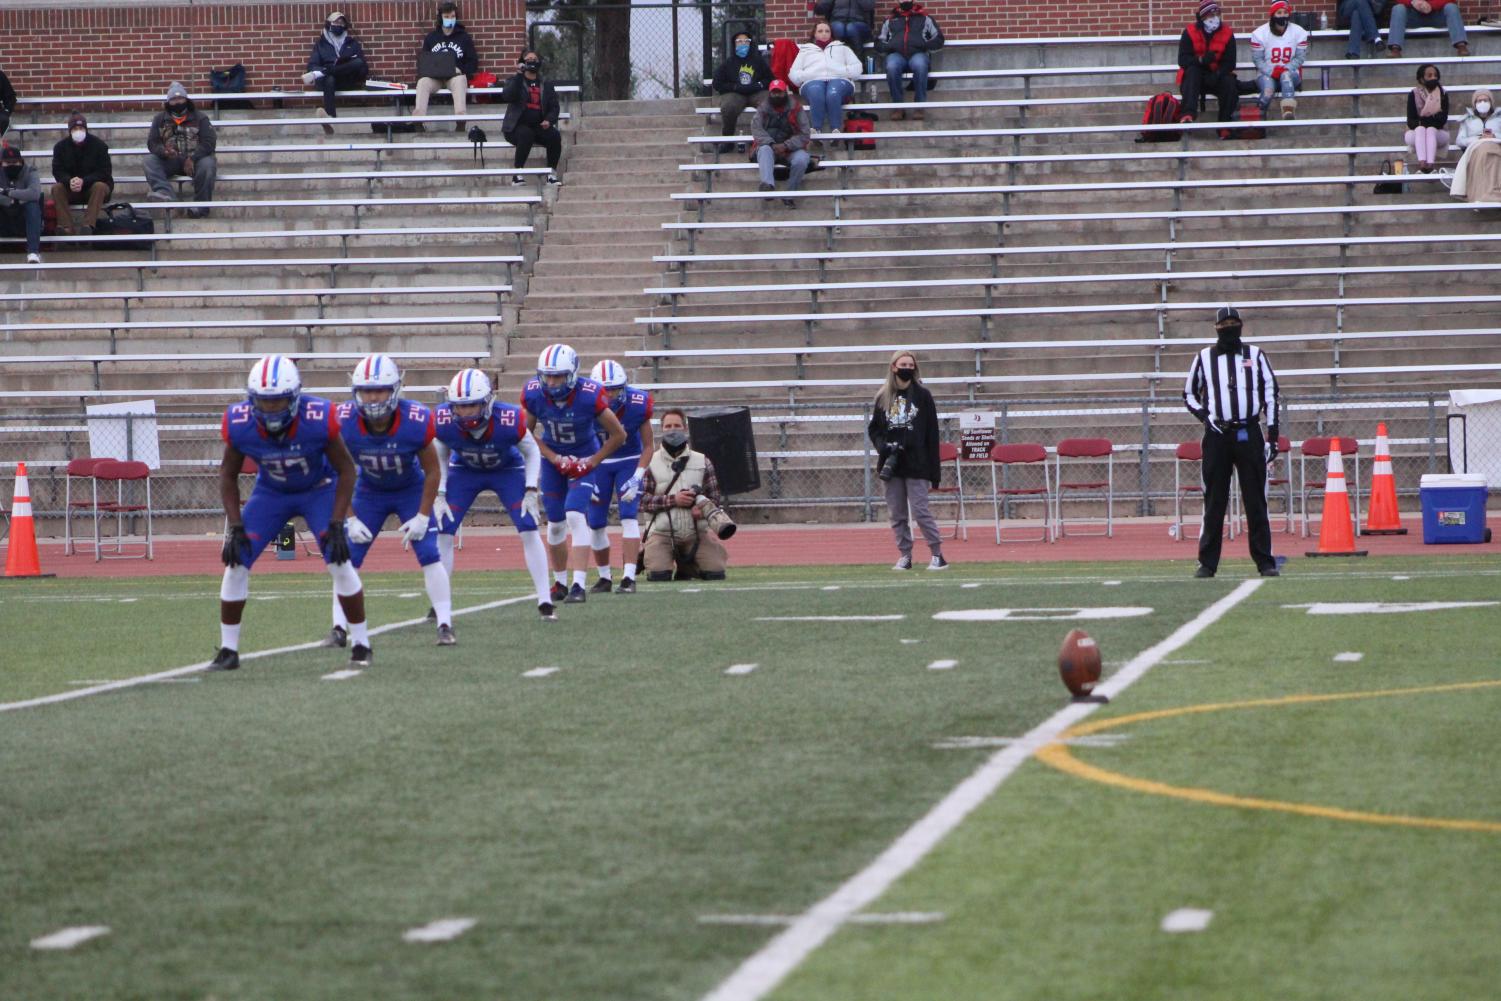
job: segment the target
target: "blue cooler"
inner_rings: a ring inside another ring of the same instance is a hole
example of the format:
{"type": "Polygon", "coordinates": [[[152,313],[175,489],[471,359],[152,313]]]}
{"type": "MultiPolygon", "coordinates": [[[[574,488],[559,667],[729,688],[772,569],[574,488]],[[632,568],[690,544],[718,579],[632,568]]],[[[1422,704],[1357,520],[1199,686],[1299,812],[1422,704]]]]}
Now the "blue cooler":
{"type": "Polygon", "coordinates": [[[1429,474],[1421,477],[1420,488],[1424,544],[1481,543],[1488,541],[1489,532],[1486,527],[1487,480],[1483,474],[1429,474]]]}

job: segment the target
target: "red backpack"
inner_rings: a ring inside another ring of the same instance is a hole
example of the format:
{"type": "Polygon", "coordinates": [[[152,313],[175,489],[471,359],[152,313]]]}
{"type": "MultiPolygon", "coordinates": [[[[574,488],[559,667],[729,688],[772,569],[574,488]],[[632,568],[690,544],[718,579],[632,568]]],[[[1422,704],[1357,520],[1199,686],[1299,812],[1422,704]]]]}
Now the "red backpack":
{"type": "MultiPolygon", "coordinates": [[[[846,113],[844,128],[845,133],[874,133],[876,121],[877,116],[873,113],[860,111],[851,111],[846,113]]],[[[865,150],[874,150],[877,144],[875,138],[863,138],[852,141],[852,149],[865,150]]]]}
{"type": "MultiPolygon", "coordinates": [[[[1182,112],[1179,100],[1169,92],[1161,92],[1148,100],[1142,119],[1142,125],[1162,125],[1177,124],[1181,118],[1182,112]]],[[[1135,141],[1140,142],[1159,142],[1178,141],[1182,136],[1181,131],[1153,130],[1142,132],[1135,141]]]]}

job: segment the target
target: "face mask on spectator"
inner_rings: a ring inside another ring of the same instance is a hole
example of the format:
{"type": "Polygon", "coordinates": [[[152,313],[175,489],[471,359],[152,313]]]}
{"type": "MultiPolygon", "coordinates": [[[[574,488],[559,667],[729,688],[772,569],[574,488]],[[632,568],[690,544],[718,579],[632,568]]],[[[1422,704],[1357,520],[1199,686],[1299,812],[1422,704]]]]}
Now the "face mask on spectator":
{"type": "Polygon", "coordinates": [[[1475,110],[1478,114],[1483,116],[1489,114],[1492,108],[1490,101],[1478,101],[1475,105],[1475,110]]]}
{"type": "Polygon", "coordinates": [[[186,102],[168,103],[167,109],[173,116],[179,120],[186,116],[187,110],[186,102]]]}
{"type": "Polygon", "coordinates": [[[1204,19],[1202,23],[1204,32],[1211,34],[1219,29],[1221,22],[1221,18],[1217,16],[1212,16],[1204,19]]]}
{"type": "Polygon", "coordinates": [[[83,129],[75,129],[70,131],[70,134],[72,141],[79,144],[83,143],[87,137],[87,131],[83,129]]]}
{"type": "Polygon", "coordinates": [[[675,455],[682,451],[689,441],[688,432],[676,429],[662,433],[661,438],[664,447],[671,453],[675,455]]]}
{"type": "Polygon", "coordinates": [[[772,106],[780,109],[786,106],[788,101],[787,96],[782,93],[771,95],[769,101],[772,106]]]}
{"type": "Polygon", "coordinates": [[[347,26],[340,24],[330,24],[326,26],[328,31],[333,37],[341,37],[347,32],[347,26]]]}
{"type": "Polygon", "coordinates": [[[745,58],[749,55],[750,49],[749,44],[743,43],[736,45],[734,50],[737,57],[740,58],[745,58]]]}
{"type": "Polygon", "coordinates": [[[1424,87],[1430,90],[1437,88],[1439,84],[1439,80],[1436,78],[1424,78],[1423,83],[1424,87]]]}
{"type": "Polygon", "coordinates": [[[23,164],[7,164],[4,168],[4,173],[8,179],[14,181],[20,178],[23,168],[23,164]]]}
{"type": "Polygon", "coordinates": [[[523,67],[527,72],[536,73],[540,68],[540,62],[533,60],[523,62],[523,67]]]}
{"type": "Polygon", "coordinates": [[[453,29],[457,23],[457,19],[453,17],[444,17],[442,20],[442,26],[446,29],[453,29]]]}
{"type": "Polygon", "coordinates": [[[1279,33],[1283,32],[1287,28],[1290,19],[1286,17],[1271,18],[1271,23],[1275,31],[1279,33]]]}
{"type": "Polygon", "coordinates": [[[897,367],[894,371],[895,376],[898,381],[904,383],[910,382],[916,373],[916,366],[912,367],[897,367]]]}

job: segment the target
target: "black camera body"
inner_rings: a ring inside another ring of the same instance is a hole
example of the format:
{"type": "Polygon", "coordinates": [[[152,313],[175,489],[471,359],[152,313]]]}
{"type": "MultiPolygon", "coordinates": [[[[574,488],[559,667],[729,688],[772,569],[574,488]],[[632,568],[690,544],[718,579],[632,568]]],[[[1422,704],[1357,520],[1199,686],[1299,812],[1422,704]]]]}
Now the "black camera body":
{"type": "Polygon", "coordinates": [[[883,482],[887,482],[895,477],[897,466],[906,448],[901,441],[889,441],[882,447],[882,459],[878,472],[878,476],[883,482]]]}

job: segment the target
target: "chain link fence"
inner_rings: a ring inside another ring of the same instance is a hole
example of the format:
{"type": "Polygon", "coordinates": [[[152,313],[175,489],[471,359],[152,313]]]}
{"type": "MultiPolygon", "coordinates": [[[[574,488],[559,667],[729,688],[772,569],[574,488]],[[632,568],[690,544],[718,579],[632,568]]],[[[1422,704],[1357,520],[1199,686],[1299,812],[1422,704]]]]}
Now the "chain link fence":
{"type": "MultiPolygon", "coordinates": [[[[72,459],[104,456],[145,461],[151,466],[154,510],[160,533],[214,532],[223,524],[218,489],[221,411],[146,416],[125,414],[0,415],[0,466],[11,472],[19,460],[28,464],[33,504],[45,534],[59,534],[67,496],[67,465],[72,459]]],[[[1501,460],[1501,401],[1456,412],[1445,393],[1285,399],[1281,430],[1295,446],[1290,459],[1279,459],[1271,494],[1274,513],[1284,510],[1304,479],[1322,481],[1322,459],[1309,459],[1303,468],[1296,445],[1306,438],[1335,435],[1360,438],[1359,486],[1368,492],[1377,421],[1387,424],[1400,503],[1416,510],[1421,475],[1462,468],[1466,448],[1471,471],[1488,471],[1501,460]],[[1460,435],[1451,451],[1450,431],[1460,435]]],[[[961,413],[989,413],[995,442],[1052,445],[1067,437],[1108,437],[1114,446],[1110,470],[1116,517],[1172,517],[1178,485],[1198,482],[1198,463],[1175,464],[1178,443],[1199,440],[1200,427],[1180,406],[1157,398],[1093,398],[977,402],[939,398],[943,441],[961,442],[961,413]]],[[[885,518],[883,489],[865,432],[869,406],[854,403],[801,409],[772,405],[751,408],[761,475],[760,489],[729,499],[737,518],[748,523],[877,521],[885,518]]],[[[991,519],[991,463],[983,461],[960,464],[964,502],[971,520],[991,519]]],[[[500,506],[488,494],[476,510],[478,525],[505,524],[500,506]]],[[[933,504],[945,517],[957,514],[958,493],[934,494],[933,504]]],[[[997,469],[998,486],[1020,485],[1032,470],[997,469]]],[[[1029,519],[1039,512],[1022,504],[1006,515],[1029,519]]],[[[1101,514],[1104,506],[1079,500],[1080,514],[1101,514]]],[[[945,470],[944,485],[956,484],[952,463],[945,470]]],[[[1106,471],[1101,464],[1078,470],[1081,475],[1106,471]]],[[[1347,456],[1346,471],[1355,482],[1356,466],[1347,456]]],[[[242,478],[242,495],[248,496],[251,478],[242,478]]],[[[1491,483],[1501,483],[1501,471],[1490,471],[1491,483]]]]}

